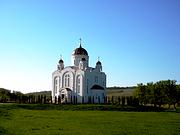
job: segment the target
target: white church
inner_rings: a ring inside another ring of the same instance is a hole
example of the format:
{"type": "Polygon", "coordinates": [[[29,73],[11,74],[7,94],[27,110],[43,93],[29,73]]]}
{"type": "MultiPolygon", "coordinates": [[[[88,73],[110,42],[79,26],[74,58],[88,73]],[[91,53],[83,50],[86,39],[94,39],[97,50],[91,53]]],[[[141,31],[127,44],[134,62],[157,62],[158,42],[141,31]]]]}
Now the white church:
{"type": "Polygon", "coordinates": [[[81,44],[81,39],[79,47],[74,50],[72,54],[72,65],[70,66],[65,66],[62,57],[59,61],[57,66],[57,70],[55,70],[52,74],[52,97],[53,103],[58,97],[60,98],[62,103],[70,103],[74,102],[79,103],[103,103],[105,99],[106,93],[106,75],[102,70],[102,63],[98,60],[95,66],[95,68],[91,67],[89,67],[89,59],[88,52],[83,48],[81,44]]]}

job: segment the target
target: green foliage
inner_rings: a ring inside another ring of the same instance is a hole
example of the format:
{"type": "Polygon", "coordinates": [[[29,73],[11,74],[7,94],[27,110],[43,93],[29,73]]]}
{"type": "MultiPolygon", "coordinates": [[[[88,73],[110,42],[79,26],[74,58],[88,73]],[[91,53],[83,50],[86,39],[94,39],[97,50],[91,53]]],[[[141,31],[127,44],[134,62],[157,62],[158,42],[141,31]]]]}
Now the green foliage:
{"type": "Polygon", "coordinates": [[[134,93],[135,96],[139,99],[140,103],[144,105],[147,104],[154,104],[154,106],[159,105],[157,106],[161,107],[161,105],[168,104],[170,108],[170,105],[174,105],[174,109],[175,108],[175,104],[179,102],[178,99],[178,92],[179,86],[177,85],[175,80],[162,80],[164,81],[159,81],[155,83],[151,82],[152,83],[147,83],[147,85],[142,84],[142,83],[137,85],[137,87],[134,93]]]}
{"type": "Polygon", "coordinates": [[[177,92],[176,99],[179,107],[180,105],[180,85],[178,85],[176,86],[177,92]]]}
{"type": "Polygon", "coordinates": [[[135,98],[136,96],[139,100],[141,105],[144,104],[148,103],[147,102],[146,98],[147,92],[146,86],[143,84],[141,83],[137,85],[135,92],[135,98]]]}
{"type": "Polygon", "coordinates": [[[0,102],[7,102],[5,101],[9,100],[11,91],[3,88],[0,88],[0,102]]]}

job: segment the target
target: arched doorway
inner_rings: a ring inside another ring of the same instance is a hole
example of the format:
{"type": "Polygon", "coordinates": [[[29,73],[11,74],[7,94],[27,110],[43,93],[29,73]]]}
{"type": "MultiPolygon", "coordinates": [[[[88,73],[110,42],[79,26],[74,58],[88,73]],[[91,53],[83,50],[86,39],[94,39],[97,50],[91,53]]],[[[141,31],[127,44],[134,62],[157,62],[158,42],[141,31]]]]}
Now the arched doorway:
{"type": "Polygon", "coordinates": [[[60,91],[61,103],[66,103],[67,101],[67,103],[71,102],[72,92],[72,90],[68,88],[62,88],[60,91]]]}

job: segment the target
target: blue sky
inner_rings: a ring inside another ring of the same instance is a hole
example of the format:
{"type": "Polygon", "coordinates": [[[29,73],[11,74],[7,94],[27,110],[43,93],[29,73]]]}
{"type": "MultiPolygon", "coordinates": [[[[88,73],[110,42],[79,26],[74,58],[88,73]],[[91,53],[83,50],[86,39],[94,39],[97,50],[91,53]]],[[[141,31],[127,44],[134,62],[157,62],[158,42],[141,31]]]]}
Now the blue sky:
{"type": "Polygon", "coordinates": [[[82,39],[82,45],[88,51],[90,58],[90,66],[94,66],[99,56],[103,65],[103,69],[107,74],[107,86],[132,86],[142,82],[143,83],[154,81],[169,79],[174,79],[180,81],[180,4],[180,0],[0,0],[0,87],[7,88],[13,90],[18,90],[23,92],[51,90],[51,73],[55,70],[61,53],[66,65],[70,65],[72,52],[78,45],[80,36],[82,39]]]}

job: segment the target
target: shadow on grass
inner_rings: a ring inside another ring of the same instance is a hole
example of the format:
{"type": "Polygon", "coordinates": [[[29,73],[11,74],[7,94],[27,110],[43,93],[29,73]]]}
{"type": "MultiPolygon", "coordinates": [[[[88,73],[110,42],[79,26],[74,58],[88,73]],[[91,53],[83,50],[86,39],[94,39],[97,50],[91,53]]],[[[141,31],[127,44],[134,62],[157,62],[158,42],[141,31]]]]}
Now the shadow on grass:
{"type": "Polygon", "coordinates": [[[155,108],[151,106],[139,106],[135,107],[131,106],[127,106],[107,104],[78,104],[74,105],[70,104],[63,104],[59,105],[53,104],[1,104],[0,107],[0,111],[6,109],[4,110],[20,109],[37,110],[63,110],[80,111],[114,111],[123,111],[146,112],[161,112],[166,110],[163,108],[155,108]]]}
{"type": "MultiPolygon", "coordinates": [[[[4,109],[0,108],[0,118],[4,118],[10,120],[11,120],[12,115],[10,111],[8,110],[10,109],[6,109],[2,108],[4,109]]],[[[1,132],[1,128],[0,130],[1,132]]]]}
{"type": "MultiPolygon", "coordinates": [[[[11,115],[9,111],[5,109],[0,109],[0,124],[3,124],[3,119],[11,120],[11,115]]],[[[8,130],[4,128],[0,125],[0,135],[9,135],[8,130]]]]}
{"type": "Polygon", "coordinates": [[[8,133],[8,131],[2,127],[0,125],[0,135],[7,135],[8,133]]]}

